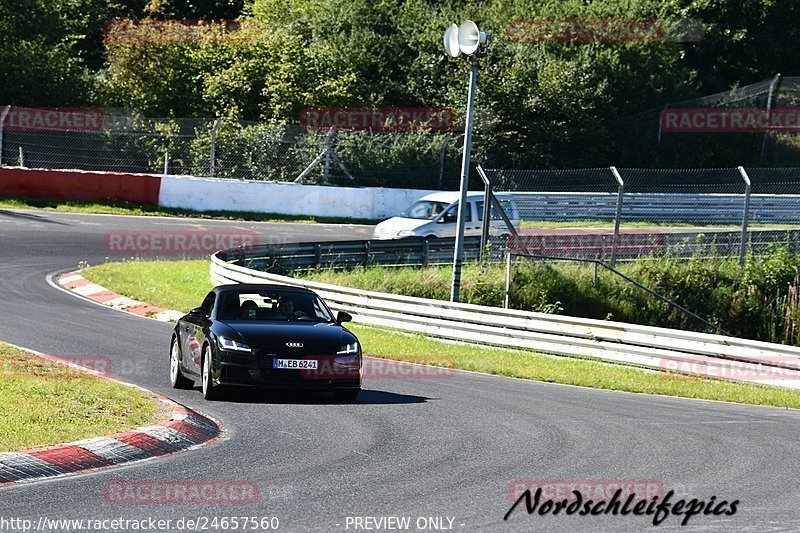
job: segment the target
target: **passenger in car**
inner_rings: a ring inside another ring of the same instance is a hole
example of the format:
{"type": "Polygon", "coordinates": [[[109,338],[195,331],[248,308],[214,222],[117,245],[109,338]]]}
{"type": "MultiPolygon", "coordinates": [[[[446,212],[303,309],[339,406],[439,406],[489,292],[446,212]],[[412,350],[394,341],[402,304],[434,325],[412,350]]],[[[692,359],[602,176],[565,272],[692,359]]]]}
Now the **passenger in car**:
{"type": "Polygon", "coordinates": [[[240,319],[256,319],[258,312],[258,306],[253,300],[247,300],[243,302],[240,311],[240,319]]]}

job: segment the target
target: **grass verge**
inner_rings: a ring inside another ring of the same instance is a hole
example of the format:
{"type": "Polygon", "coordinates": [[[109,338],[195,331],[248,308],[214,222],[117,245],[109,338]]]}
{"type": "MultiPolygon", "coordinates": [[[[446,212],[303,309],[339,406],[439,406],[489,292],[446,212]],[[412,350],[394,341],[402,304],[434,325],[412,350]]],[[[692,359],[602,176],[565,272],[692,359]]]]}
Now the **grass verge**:
{"type": "MultiPolygon", "coordinates": [[[[536,353],[443,342],[421,335],[353,324],[348,326],[361,339],[364,355],[420,363],[428,363],[491,374],[604,389],[726,401],[749,404],[800,408],[800,392],[773,387],[647,371],[641,369],[576,358],[557,358],[536,353]]],[[[199,304],[210,287],[207,261],[133,261],[124,263],[111,263],[85,269],[83,275],[94,282],[126,295],[172,309],[188,309],[199,304]]]]}
{"type": "Polygon", "coordinates": [[[225,211],[206,211],[202,212],[184,209],[155,206],[146,206],[124,202],[107,202],[67,200],[0,197],[0,209],[38,209],[52,211],[75,213],[98,214],[165,216],[210,219],[267,222],[328,223],[374,224],[378,221],[340,217],[324,217],[247,212],[225,211]]]}
{"type": "Polygon", "coordinates": [[[157,422],[162,410],[151,395],[134,388],[91,375],[35,356],[0,342],[0,418],[3,422],[0,432],[0,452],[41,447],[120,432],[157,422]]]}

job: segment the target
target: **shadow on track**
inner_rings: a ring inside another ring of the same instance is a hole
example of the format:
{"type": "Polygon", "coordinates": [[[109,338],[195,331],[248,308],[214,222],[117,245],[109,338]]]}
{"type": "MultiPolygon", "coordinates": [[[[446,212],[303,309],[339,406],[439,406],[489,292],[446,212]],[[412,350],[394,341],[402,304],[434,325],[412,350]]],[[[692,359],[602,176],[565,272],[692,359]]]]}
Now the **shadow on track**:
{"type": "Polygon", "coordinates": [[[425,403],[433,398],[421,396],[403,394],[377,390],[363,389],[355,402],[335,400],[331,394],[316,392],[288,391],[280,392],[248,391],[239,391],[235,390],[227,391],[215,402],[226,403],[256,403],[326,405],[383,405],[404,404],[425,403]]]}
{"type": "Polygon", "coordinates": [[[20,218],[22,219],[58,225],[70,226],[72,225],[68,223],[50,219],[40,215],[19,212],[11,211],[0,209],[0,216],[5,216],[11,218],[20,218]]]}

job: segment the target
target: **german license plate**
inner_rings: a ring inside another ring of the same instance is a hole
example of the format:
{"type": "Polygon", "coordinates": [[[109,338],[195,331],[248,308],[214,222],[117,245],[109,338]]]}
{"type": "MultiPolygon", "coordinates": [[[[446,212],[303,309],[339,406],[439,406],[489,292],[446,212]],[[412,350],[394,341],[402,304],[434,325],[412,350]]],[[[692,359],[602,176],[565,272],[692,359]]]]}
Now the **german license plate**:
{"type": "Polygon", "coordinates": [[[273,369],[318,369],[318,360],[304,359],[300,360],[296,359],[273,359],[273,369]]]}

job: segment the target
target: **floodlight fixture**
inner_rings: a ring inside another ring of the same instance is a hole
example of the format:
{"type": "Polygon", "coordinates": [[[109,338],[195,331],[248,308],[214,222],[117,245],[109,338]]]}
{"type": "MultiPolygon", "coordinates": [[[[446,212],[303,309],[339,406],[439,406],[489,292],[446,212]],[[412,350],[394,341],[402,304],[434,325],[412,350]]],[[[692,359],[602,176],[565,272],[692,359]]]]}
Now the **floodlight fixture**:
{"type": "Polygon", "coordinates": [[[477,77],[477,57],[486,53],[491,39],[491,35],[481,32],[476,24],[468,19],[459,26],[452,24],[444,31],[443,42],[446,53],[451,57],[455,58],[462,54],[470,58],[471,67],[465,126],[464,147],[462,155],[460,190],[460,198],[458,206],[457,226],[453,266],[453,275],[451,287],[451,301],[455,302],[459,301],[463,255],[463,245],[466,220],[467,191],[469,178],[472,124],[477,77]]]}
{"type": "Polygon", "coordinates": [[[458,33],[459,27],[454,23],[449,27],[448,27],[444,34],[444,47],[447,54],[454,58],[459,56],[461,52],[459,45],[458,33]]]}

